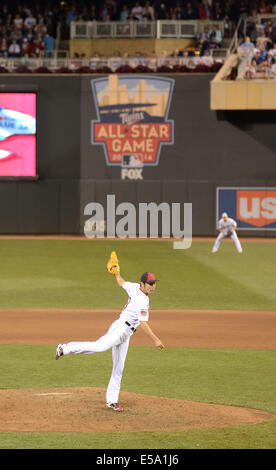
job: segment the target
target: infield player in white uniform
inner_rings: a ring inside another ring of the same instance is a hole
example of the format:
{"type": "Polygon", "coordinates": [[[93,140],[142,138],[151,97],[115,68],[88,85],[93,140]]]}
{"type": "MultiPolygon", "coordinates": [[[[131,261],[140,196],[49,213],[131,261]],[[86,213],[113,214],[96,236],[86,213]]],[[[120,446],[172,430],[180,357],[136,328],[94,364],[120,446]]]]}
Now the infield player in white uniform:
{"type": "Polygon", "coordinates": [[[66,344],[58,344],[56,351],[56,359],[71,354],[86,354],[102,352],[112,348],[113,369],[106,393],[106,405],[116,411],[123,411],[123,408],[118,403],[120,389],[122,376],[130,339],[139,325],[152,339],[156,348],[160,350],[165,347],[160,340],[153,332],[148,323],[149,315],[149,296],[154,292],[157,280],[154,274],[147,272],[142,275],[139,283],[126,282],[121,276],[119,271],[115,275],[118,285],[124,289],[128,295],[128,300],[121,312],[119,318],[112,323],[106,334],[95,341],[77,342],[70,342],[66,344]]]}
{"type": "Polygon", "coordinates": [[[212,251],[213,253],[218,251],[221,242],[223,238],[228,237],[229,237],[234,241],[236,248],[239,253],[242,253],[242,248],[239,240],[237,236],[236,231],[237,225],[235,220],[229,217],[227,213],[225,211],[222,215],[222,217],[219,221],[218,226],[220,232],[215,241],[212,251]]]}

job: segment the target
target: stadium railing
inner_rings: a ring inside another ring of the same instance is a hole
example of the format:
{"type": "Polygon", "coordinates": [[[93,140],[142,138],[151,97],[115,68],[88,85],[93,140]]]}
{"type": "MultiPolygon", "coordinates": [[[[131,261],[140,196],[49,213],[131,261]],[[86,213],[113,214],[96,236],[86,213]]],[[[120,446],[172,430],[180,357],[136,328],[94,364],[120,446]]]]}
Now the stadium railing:
{"type": "Polygon", "coordinates": [[[133,69],[141,68],[141,71],[148,72],[154,72],[158,71],[169,72],[186,72],[199,71],[198,66],[203,65],[206,67],[200,71],[204,72],[208,72],[208,66],[211,72],[214,64],[218,65],[224,63],[226,55],[224,51],[220,50],[212,50],[210,54],[210,58],[202,60],[200,56],[190,57],[126,57],[104,57],[78,58],[70,59],[66,53],[68,51],[55,51],[52,57],[42,55],[37,58],[20,57],[16,58],[0,58],[0,72],[8,71],[9,72],[18,72],[22,73],[28,70],[32,72],[38,70],[41,72],[54,71],[67,72],[75,72],[79,70],[83,72],[87,71],[108,73],[108,71],[114,72],[118,71],[129,72],[133,69]]]}
{"type": "Polygon", "coordinates": [[[143,22],[136,21],[98,22],[99,21],[88,22],[72,21],[70,24],[70,39],[87,39],[108,38],[112,39],[129,38],[196,38],[198,34],[202,32],[207,25],[210,29],[214,25],[218,25],[223,38],[225,25],[223,21],[190,20],[158,20],[143,22]]]}

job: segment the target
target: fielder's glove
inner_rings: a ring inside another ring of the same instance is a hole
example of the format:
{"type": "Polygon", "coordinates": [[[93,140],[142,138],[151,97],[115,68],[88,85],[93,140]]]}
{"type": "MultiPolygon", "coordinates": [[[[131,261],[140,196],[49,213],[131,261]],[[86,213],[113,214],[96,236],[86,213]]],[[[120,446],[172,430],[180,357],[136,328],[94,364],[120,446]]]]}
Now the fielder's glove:
{"type": "Polygon", "coordinates": [[[233,233],[233,231],[228,231],[226,235],[226,237],[231,237],[231,236],[233,233]]]}
{"type": "Polygon", "coordinates": [[[115,251],[112,251],[109,259],[107,265],[107,271],[112,275],[114,275],[120,272],[119,262],[118,259],[117,255],[115,251]]]}

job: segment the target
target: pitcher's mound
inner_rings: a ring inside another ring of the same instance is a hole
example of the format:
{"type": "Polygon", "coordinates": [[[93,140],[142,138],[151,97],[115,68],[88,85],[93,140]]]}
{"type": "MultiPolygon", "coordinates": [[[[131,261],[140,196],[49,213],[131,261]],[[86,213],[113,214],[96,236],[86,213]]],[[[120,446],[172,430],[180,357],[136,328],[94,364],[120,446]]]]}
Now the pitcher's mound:
{"type": "Polygon", "coordinates": [[[83,387],[82,388],[42,389],[8,390],[0,390],[1,407],[0,412],[0,432],[63,432],[132,431],[164,431],[194,428],[208,428],[252,424],[274,418],[274,415],[264,411],[240,407],[184,401],[183,400],[120,392],[120,404],[124,407],[124,411],[119,413],[105,407],[105,389],[83,387]]]}

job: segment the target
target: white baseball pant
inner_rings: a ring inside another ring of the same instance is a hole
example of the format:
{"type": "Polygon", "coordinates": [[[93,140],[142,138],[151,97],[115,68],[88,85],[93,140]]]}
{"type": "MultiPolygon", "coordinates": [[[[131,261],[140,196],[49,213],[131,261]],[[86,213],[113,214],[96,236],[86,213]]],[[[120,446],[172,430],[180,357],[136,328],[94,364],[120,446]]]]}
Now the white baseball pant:
{"type": "MultiPolygon", "coordinates": [[[[226,237],[226,235],[222,232],[220,232],[215,241],[212,252],[217,252],[219,248],[221,242],[224,237],[226,237]]],[[[232,235],[229,237],[233,240],[236,247],[237,251],[241,253],[242,252],[242,248],[239,240],[235,231],[233,231],[232,235]]]]}
{"type": "Polygon", "coordinates": [[[87,354],[103,352],[111,348],[112,348],[112,353],[113,367],[112,372],[106,393],[106,403],[118,403],[121,381],[130,338],[134,332],[125,323],[122,319],[117,319],[110,327],[106,334],[95,341],[75,342],[70,342],[62,345],[63,355],[74,354],[87,354]]]}

